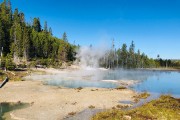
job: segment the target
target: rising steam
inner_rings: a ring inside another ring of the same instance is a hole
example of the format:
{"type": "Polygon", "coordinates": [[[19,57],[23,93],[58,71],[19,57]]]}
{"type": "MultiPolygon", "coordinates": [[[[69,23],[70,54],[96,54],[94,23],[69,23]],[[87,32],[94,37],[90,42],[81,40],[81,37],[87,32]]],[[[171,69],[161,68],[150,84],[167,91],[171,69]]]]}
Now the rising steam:
{"type": "Polygon", "coordinates": [[[75,62],[79,64],[79,66],[80,66],[84,68],[84,67],[88,67],[95,68],[99,67],[99,60],[104,57],[107,52],[107,48],[101,47],[95,47],[87,46],[84,46],[80,47],[77,51],[77,56],[76,54],[77,61],[75,62]]]}

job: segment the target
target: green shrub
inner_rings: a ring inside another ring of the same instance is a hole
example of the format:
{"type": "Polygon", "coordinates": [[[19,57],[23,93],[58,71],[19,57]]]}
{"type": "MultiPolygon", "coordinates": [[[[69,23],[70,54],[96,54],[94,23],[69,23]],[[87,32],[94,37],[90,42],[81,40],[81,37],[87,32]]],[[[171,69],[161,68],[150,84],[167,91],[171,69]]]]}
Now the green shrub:
{"type": "Polygon", "coordinates": [[[12,62],[11,56],[8,55],[6,58],[5,65],[6,69],[9,70],[15,70],[16,66],[15,63],[12,62]]]}
{"type": "Polygon", "coordinates": [[[6,63],[6,59],[5,58],[1,58],[1,66],[0,67],[3,68],[4,68],[6,63]]]}
{"type": "Polygon", "coordinates": [[[27,68],[27,66],[24,62],[23,64],[19,64],[18,67],[19,68],[27,68]]]}

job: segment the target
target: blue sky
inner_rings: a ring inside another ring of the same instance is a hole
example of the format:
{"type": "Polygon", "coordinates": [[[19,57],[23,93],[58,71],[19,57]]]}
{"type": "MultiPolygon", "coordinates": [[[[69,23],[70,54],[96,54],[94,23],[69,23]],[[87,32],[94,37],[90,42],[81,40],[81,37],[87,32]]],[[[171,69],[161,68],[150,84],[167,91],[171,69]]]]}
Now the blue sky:
{"type": "MultiPolygon", "coordinates": [[[[76,44],[84,45],[88,45],[92,44],[93,46],[104,43],[106,45],[111,45],[112,40],[114,37],[115,41],[116,47],[120,47],[123,43],[127,43],[128,47],[133,39],[136,46],[136,51],[139,47],[139,49],[144,52],[151,57],[156,58],[157,54],[160,54],[160,57],[167,59],[171,58],[174,59],[180,59],[180,0],[11,0],[13,9],[17,8],[21,11],[25,13],[26,19],[29,23],[33,17],[39,17],[43,26],[45,20],[47,21],[49,26],[53,29],[54,36],[61,38],[64,31],[67,33],[68,39],[72,44],[75,39],[76,44]]],[[[0,0],[1,2],[4,0],[0,0]]]]}

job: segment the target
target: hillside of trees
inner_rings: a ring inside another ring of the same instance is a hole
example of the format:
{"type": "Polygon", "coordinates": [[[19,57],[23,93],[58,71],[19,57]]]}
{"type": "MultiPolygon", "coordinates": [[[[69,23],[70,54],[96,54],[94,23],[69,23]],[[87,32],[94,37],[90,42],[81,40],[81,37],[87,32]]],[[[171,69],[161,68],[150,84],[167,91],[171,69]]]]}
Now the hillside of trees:
{"type": "Polygon", "coordinates": [[[44,27],[42,29],[41,25],[40,20],[39,18],[34,18],[32,24],[26,23],[24,13],[20,12],[16,8],[13,13],[12,11],[11,4],[10,0],[6,1],[7,0],[4,0],[4,2],[0,4],[0,47],[1,67],[8,66],[7,63],[12,65],[8,65],[12,67],[14,67],[13,63],[20,64],[25,63],[28,61],[36,61],[41,58],[40,62],[44,62],[44,64],[62,64],[63,61],[66,62],[74,60],[75,48],[75,46],[68,43],[66,33],[63,34],[62,39],[59,39],[55,37],[54,38],[52,34],[52,30],[49,26],[48,28],[47,22],[44,23],[44,27]]]}

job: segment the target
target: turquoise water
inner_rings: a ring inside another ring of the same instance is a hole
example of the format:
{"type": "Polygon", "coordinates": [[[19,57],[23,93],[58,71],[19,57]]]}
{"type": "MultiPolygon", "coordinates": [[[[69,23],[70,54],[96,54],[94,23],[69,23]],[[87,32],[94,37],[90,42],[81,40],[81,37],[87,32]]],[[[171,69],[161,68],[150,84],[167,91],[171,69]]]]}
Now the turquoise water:
{"type": "Polygon", "coordinates": [[[165,71],[147,70],[143,69],[123,70],[125,69],[109,70],[92,69],[88,70],[77,70],[52,74],[40,75],[31,75],[29,79],[33,80],[37,80],[38,79],[43,80],[46,84],[56,86],[72,88],[84,87],[88,87],[109,88],[115,88],[121,85],[121,81],[127,81],[131,80],[135,81],[136,84],[128,87],[131,88],[131,89],[142,92],[146,91],[155,94],[170,94],[176,97],[180,97],[180,72],[176,71],[165,71]]]}
{"type": "Polygon", "coordinates": [[[109,82],[107,83],[108,82],[95,81],[91,81],[87,80],[89,81],[77,80],[48,80],[50,81],[46,81],[45,84],[56,86],[66,87],[71,88],[86,87],[90,87],[105,88],[116,88],[118,85],[114,83],[109,82]]]}
{"type": "Polygon", "coordinates": [[[144,70],[121,70],[120,69],[118,73],[117,70],[106,76],[109,79],[114,79],[119,81],[122,80],[133,80],[138,81],[138,84],[131,86],[131,88],[137,91],[142,92],[146,91],[151,93],[152,94],[157,95],[155,96],[162,94],[169,94],[175,97],[180,97],[180,72],[178,71],[168,71],[144,70]]]}
{"type": "Polygon", "coordinates": [[[135,90],[143,92],[143,91],[147,91],[154,94],[170,94],[176,97],[180,97],[180,73],[178,72],[161,72],[156,76],[151,76],[147,79],[142,81],[138,84],[133,86],[133,90],[134,88],[135,90]]]}
{"type": "Polygon", "coordinates": [[[146,80],[150,77],[152,76],[156,76],[158,74],[157,72],[153,72],[141,70],[124,70],[120,69],[116,70],[108,70],[104,71],[95,69],[96,70],[91,70],[73,71],[65,73],[54,74],[50,75],[37,75],[33,77],[32,75],[31,78],[35,80],[40,78],[44,80],[46,85],[47,84],[50,85],[59,86],[71,88],[84,87],[90,87],[109,88],[115,88],[119,86],[118,82],[121,80],[127,80],[141,81],[146,80]],[[108,82],[106,81],[107,79],[108,81],[108,82]]]}
{"type": "Polygon", "coordinates": [[[29,104],[23,103],[9,103],[3,102],[5,103],[0,103],[0,120],[6,120],[11,118],[7,118],[3,115],[6,113],[14,110],[21,109],[25,108],[29,106],[29,104]]]}

